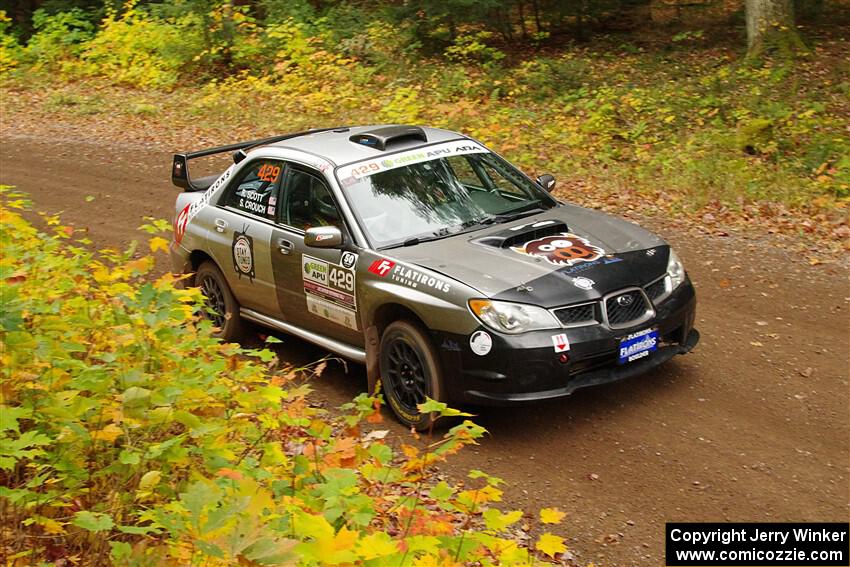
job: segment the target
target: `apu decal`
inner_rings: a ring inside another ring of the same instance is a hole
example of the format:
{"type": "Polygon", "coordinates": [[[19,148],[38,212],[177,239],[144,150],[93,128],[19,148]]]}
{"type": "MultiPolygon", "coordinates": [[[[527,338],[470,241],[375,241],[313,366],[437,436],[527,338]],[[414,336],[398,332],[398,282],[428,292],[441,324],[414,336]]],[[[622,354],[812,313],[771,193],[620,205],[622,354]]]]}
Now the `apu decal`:
{"type": "Polygon", "coordinates": [[[590,244],[588,240],[569,233],[561,233],[559,234],[532,240],[519,247],[510,248],[515,252],[543,258],[554,265],[563,266],[571,266],[579,262],[592,262],[605,254],[604,250],[596,246],[590,244]]]}
{"type": "Polygon", "coordinates": [[[357,308],[355,290],[355,275],[354,271],[340,264],[332,264],[326,261],[306,255],[302,255],[302,269],[303,287],[308,309],[312,314],[334,322],[357,331],[357,308]]]}
{"type": "Polygon", "coordinates": [[[232,255],[234,264],[234,268],[240,278],[244,275],[253,281],[255,275],[253,259],[253,238],[247,235],[247,225],[243,228],[243,232],[234,232],[234,236],[232,246],[232,255]]]}

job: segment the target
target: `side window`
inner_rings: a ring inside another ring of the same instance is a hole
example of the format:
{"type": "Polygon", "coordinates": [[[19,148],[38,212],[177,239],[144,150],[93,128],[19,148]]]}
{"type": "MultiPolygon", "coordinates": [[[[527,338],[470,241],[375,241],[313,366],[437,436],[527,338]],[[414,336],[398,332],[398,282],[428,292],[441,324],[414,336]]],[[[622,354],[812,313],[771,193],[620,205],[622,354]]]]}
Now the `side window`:
{"type": "Polygon", "coordinates": [[[240,177],[230,188],[224,200],[224,205],[235,209],[271,220],[275,219],[278,206],[277,201],[283,169],[283,163],[275,160],[259,160],[248,165],[240,177]]]}
{"type": "Polygon", "coordinates": [[[467,158],[463,156],[455,156],[446,158],[455,176],[460,182],[468,187],[481,188],[482,184],[477,174],[476,174],[467,158]]]}
{"type": "Polygon", "coordinates": [[[336,226],[342,230],[344,229],[342,220],[328,187],[323,180],[311,174],[290,168],[285,187],[285,210],[281,220],[287,225],[304,230],[315,227],[324,226],[336,226]]]}
{"type": "Polygon", "coordinates": [[[495,164],[489,163],[481,163],[481,168],[497,191],[505,197],[514,197],[520,199],[524,199],[529,197],[515,184],[505,177],[505,172],[495,164]]]}

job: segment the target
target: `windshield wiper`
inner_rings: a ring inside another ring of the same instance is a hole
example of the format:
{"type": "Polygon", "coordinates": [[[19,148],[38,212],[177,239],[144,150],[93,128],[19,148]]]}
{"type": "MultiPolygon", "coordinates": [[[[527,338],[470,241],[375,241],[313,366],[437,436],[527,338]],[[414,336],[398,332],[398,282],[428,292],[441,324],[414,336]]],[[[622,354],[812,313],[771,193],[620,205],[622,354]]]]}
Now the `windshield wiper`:
{"type": "Polygon", "coordinates": [[[534,208],[529,210],[503,214],[491,215],[477,222],[476,224],[485,225],[496,224],[514,220],[542,212],[546,210],[539,207],[534,208]]]}
{"type": "Polygon", "coordinates": [[[382,247],[381,250],[412,246],[423,243],[438,240],[452,236],[458,233],[450,232],[452,233],[438,234],[427,236],[421,236],[409,238],[400,243],[388,246],[382,247]]]}

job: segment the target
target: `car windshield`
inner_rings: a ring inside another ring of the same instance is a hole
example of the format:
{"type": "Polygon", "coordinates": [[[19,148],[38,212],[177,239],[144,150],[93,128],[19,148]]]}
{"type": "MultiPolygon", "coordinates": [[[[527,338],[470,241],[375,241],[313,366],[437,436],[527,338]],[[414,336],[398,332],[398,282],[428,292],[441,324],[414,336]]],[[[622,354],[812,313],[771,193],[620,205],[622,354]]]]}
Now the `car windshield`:
{"type": "Polygon", "coordinates": [[[557,202],[510,164],[480,146],[455,142],[390,155],[379,161],[369,160],[338,168],[337,176],[350,205],[374,246],[380,248],[414,244],[459,233],[481,225],[507,220],[556,206],[557,202]]]}

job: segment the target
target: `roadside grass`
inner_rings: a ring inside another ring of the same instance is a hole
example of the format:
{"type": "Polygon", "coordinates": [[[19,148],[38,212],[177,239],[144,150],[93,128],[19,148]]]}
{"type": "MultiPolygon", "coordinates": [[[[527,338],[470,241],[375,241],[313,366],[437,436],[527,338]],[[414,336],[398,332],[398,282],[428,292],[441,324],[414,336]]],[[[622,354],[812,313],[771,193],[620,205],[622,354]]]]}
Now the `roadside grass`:
{"type": "MultiPolygon", "coordinates": [[[[9,564],[42,564],[63,560],[82,565],[196,565],[347,564],[380,565],[528,565],[555,560],[566,565],[564,539],[547,531],[564,517],[555,509],[542,509],[539,516],[497,510],[501,480],[474,469],[461,485],[432,480],[435,467],[486,433],[469,420],[424,443],[400,442],[381,429],[380,400],[363,394],[331,414],[308,403],[308,377],[322,373],[324,361],[304,369],[285,366],[269,349],[247,349],[210,338],[210,323],[199,315],[202,300],[197,289],[181,289],[175,276],[149,277],[154,258],[135,249],[91,251],[89,240],[54,216],[44,216],[48,233],[38,231],[19,214],[29,206],[26,196],[0,185],[0,378],[0,551],[9,564]],[[520,525],[532,525],[543,533],[523,548],[520,525]]],[[[466,416],[431,400],[424,411],[466,416]]],[[[155,235],[149,242],[151,254],[167,250],[167,241],[155,235]]],[[[143,227],[154,234],[169,225],[159,220],[143,227]]]]}

